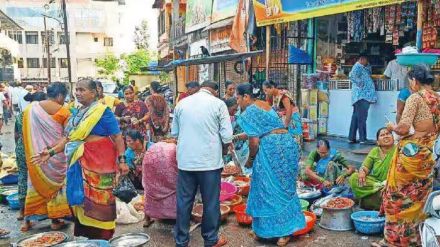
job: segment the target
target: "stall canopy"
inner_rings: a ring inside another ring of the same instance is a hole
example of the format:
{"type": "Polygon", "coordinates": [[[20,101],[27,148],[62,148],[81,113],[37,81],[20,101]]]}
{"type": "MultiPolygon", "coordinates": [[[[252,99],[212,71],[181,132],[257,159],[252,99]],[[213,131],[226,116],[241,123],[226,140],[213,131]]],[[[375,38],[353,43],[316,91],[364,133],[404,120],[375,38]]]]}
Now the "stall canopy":
{"type": "Polygon", "coordinates": [[[160,66],[156,67],[154,66],[150,66],[142,68],[142,70],[151,71],[171,71],[176,68],[180,66],[185,66],[198,65],[209,64],[220,63],[230,61],[238,61],[243,60],[250,57],[256,56],[263,53],[263,50],[254,51],[243,53],[238,53],[222,55],[204,57],[185,59],[187,60],[175,60],[171,62],[164,66],[160,66]]]}
{"type": "Polygon", "coordinates": [[[402,3],[411,0],[328,0],[324,1],[316,0],[281,0],[277,1],[257,0],[253,0],[256,18],[258,26],[264,26],[273,24],[306,19],[323,16],[336,14],[358,10],[402,3]]]}

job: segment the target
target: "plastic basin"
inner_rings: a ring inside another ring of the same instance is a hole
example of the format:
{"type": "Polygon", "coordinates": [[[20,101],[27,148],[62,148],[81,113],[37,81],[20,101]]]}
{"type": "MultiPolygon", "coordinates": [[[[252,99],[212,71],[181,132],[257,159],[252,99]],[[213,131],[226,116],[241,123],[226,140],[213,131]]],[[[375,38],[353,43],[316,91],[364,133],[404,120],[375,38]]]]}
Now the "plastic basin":
{"type": "Polygon", "coordinates": [[[231,198],[232,198],[237,191],[237,187],[231,183],[227,182],[221,182],[220,200],[222,202],[231,198]]]}
{"type": "Polygon", "coordinates": [[[236,178],[235,176],[234,182],[237,181],[243,182],[246,183],[246,184],[239,186],[236,184],[235,185],[237,188],[238,189],[237,194],[240,195],[247,196],[249,194],[250,188],[250,178],[243,176],[237,176],[236,178]]]}
{"type": "Polygon", "coordinates": [[[361,233],[366,234],[378,234],[382,232],[383,232],[385,224],[385,218],[383,217],[378,217],[379,213],[378,211],[359,211],[352,214],[351,213],[351,218],[353,221],[356,230],[361,233]]]}
{"type": "Polygon", "coordinates": [[[10,174],[0,179],[1,183],[6,185],[11,184],[17,184],[18,182],[18,175],[16,174],[10,174]]]}
{"type": "Polygon", "coordinates": [[[306,234],[311,231],[314,227],[316,223],[317,217],[314,213],[307,211],[303,211],[304,215],[306,218],[306,226],[305,228],[298,231],[293,234],[293,236],[297,236],[306,234]]]}
{"type": "Polygon", "coordinates": [[[10,209],[16,210],[20,209],[20,205],[18,197],[18,193],[14,193],[6,197],[6,199],[8,202],[10,209]]]}
{"type": "Polygon", "coordinates": [[[235,214],[237,222],[240,224],[246,225],[250,225],[252,222],[252,217],[246,214],[246,204],[241,204],[234,207],[233,210],[235,214]]]}

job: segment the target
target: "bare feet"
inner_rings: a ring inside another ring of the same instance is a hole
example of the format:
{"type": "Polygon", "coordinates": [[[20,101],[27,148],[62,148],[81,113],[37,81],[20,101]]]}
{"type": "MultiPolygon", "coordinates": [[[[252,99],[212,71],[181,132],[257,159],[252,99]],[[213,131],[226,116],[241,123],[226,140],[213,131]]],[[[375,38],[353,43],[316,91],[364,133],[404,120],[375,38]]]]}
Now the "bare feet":
{"type": "Polygon", "coordinates": [[[29,221],[25,221],[25,223],[24,221],[21,227],[21,231],[23,232],[26,232],[30,230],[34,225],[33,223],[29,221]]]}
{"type": "Polygon", "coordinates": [[[286,246],[288,244],[291,238],[290,236],[286,236],[286,237],[279,238],[279,240],[277,242],[277,246],[281,246],[279,247],[286,246]]]}
{"type": "Polygon", "coordinates": [[[145,219],[145,221],[143,225],[144,228],[147,228],[153,224],[154,222],[150,217],[146,216],[145,219]]]}
{"type": "Polygon", "coordinates": [[[0,228],[0,237],[2,237],[7,236],[10,232],[10,231],[0,228]]]}
{"type": "Polygon", "coordinates": [[[59,230],[63,228],[64,228],[65,224],[65,222],[57,219],[53,219],[55,220],[52,220],[51,229],[54,230],[59,230]]]}
{"type": "Polygon", "coordinates": [[[257,241],[261,239],[256,235],[254,231],[250,230],[252,231],[248,231],[250,232],[248,233],[250,237],[251,237],[255,240],[257,241]]]}
{"type": "Polygon", "coordinates": [[[219,238],[217,242],[213,247],[219,247],[223,246],[227,244],[227,239],[223,236],[219,236],[219,238]]]}
{"type": "Polygon", "coordinates": [[[24,218],[24,214],[23,210],[20,210],[19,216],[17,218],[18,221],[22,221],[24,218]]]}

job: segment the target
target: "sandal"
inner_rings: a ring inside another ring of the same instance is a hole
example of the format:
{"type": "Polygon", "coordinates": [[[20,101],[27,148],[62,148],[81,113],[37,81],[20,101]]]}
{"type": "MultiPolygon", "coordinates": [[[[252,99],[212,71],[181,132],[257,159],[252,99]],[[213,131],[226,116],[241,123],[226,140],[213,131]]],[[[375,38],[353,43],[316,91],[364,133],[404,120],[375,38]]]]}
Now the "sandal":
{"type": "Polygon", "coordinates": [[[281,246],[288,246],[286,245],[290,242],[291,238],[290,236],[286,236],[286,237],[279,238],[277,242],[277,246],[283,247],[281,246]]]}
{"type": "Polygon", "coordinates": [[[57,220],[53,220],[51,225],[51,229],[55,231],[59,230],[65,227],[66,225],[64,221],[57,220]]]}
{"type": "Polygon", "coordinates": [[[213,247],[219,247],[223,246],[227,244],[227,239],[225,237],[221,236],[220,236],[217,242],[213,247]]]}
{"type": "Polygon", "coordinates": [[[143,225],[144,228],[147,228],[151,226],[154,222],[154,220],[148,219],[146,219],[143,225]]]}
{"type": "Polygon", "coordinates": [[[29,221],[27,221],[23,223],[20,229],[22,233],[23,232],[26,232],[30,230],[34,225],[35,224],[29,221]]]}
{"type": "Polygon", "coordinates": [[[252,231],[249,231],[248,235],[254,239],[254,240],[259,241],[260,239],[256,234],[255,232],[251,230],[252,231]]]}
{"type": "Polygon", "coordinates": [[[388,246],[383,238],[382,240],[381,240],[378,242],[372,242],[370,246],[375,247],[388,247],[388,246]]]}

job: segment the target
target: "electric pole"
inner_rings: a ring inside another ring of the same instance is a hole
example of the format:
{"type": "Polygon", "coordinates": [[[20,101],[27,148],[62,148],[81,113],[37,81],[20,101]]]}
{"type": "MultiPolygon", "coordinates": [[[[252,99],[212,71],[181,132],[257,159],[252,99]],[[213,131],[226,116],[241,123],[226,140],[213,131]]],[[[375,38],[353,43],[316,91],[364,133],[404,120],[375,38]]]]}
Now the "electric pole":
{"type": "Polygon", "coordinates": [[[46,62],[47,67],[48,83],[49,85],[51,82],[51,61],[50,46],[49,33],[47,29],[46,20],[46,16],[44,16],[44,24],[45,36],[46,38],[45,43],[47,55],[47,64],[46,62]]]}
{"type": "Polygon", "coordinates": [[[71,70],[71,66],[70,47],[70,39],[68,29],[68,24],[66,6],[66,2],[65,0],[61,0],[63,15],[64,31],[66,47],[68,71],[68,78],[70,85],[70,90],[71,96],[73,93],[73,86],[71,70]]]}

